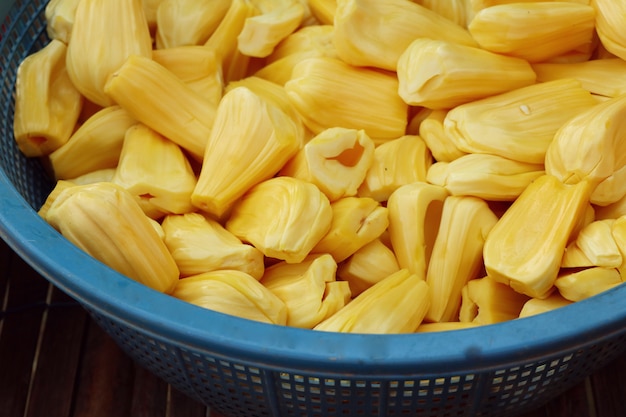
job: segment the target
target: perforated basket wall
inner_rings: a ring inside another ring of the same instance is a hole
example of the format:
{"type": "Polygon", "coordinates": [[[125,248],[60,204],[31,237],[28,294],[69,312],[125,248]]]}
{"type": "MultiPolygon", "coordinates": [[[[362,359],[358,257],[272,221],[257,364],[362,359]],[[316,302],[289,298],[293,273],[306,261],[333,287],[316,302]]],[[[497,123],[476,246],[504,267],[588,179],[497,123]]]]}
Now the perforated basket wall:
{"type": "Polygon", "coordinates": [[[82,303],[94,318],[131,357],[188,395],[232,417],[297,416],[318,417],[343,416],[512,416],[534,408],[567,389],[626,349],[625,310],[626,289],[620,287],[594,298],[543,316],[475,329],[429,335],[341,335],[259,324],[194,307],[148,289],[114,272],[73,247],[40,219],[35,212],[53,185],[40,161],[23,157],[15,145],[12,132],[15,79],[19,61],[47,43],[43,15],[46,0],[15,1],[0,30],[0,235],[30,264],[52,282],[82,303]]]}
{"type": "Polygon", "coordinates": [[[409,376],[371,375],[343,375],[312,373],[301,370],[275,370],[260,364],[253,364],[226,356],[198,352],[124,326],[113,320],[96,314],[95,318],[104,329],[116,339],[125,350],[141,364],[197,399],[213,406],[229,416],[247,417],[254,416],[301,416],[320,417],[348,415],[353,416],[512,416],[532,409],[561,393],[624,350],[626,334],[567,353],[561,352],[509,367],[488,370],[477,368],[476,372],[442,373],[438,375],[415,373],[409,376]]]}

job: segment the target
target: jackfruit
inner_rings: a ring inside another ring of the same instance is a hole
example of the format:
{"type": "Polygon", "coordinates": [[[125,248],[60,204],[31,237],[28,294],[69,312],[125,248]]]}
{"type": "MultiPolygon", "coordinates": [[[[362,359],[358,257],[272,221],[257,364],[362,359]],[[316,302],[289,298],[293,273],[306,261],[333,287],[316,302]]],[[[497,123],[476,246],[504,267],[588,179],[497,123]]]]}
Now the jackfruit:
{"type": "Polygon", "coordinates": [[[591,186],[585,181],[572,185],[561,183],[555,176],[545,175],[532,182],[513,203],[492,229],[485,242],[483,255],[485,267],[488,275],[497,281],[511,286],[515,290],[528,296],[541,298],[547,296],[558,275],[564,251],[573,230],[587,209],[591,186]]]}
{"type": "Polygon", "coordinates": [[[13,132],[17,145],[22,153],[28,157],[37,157],[47,155],[64,145],[69,139],[73,132],[82,109],[83,98],[73,84],[69,77],[65,62],[67,48],[65,44],[58,40],[53,40],[40,50],[26,57],[18,66],[15,87],[15,105],[13,125],[13,132]]]}
{"type": "Polygon", "coordinates": [[[478,48],[445,41],[426,38],[419,38],[410,43],[397,61],[397,72],[399,83],[398,93],[407,104],[435,109],[449,109],[465,103],[530,85],[535,83],[536,75],[529,63],[524,59],[502,55],[478,48]]]}
{"type": "Polygon", "coordinates": [[[287,310],[287,325],[293,327],[312,328],[344,307],[350,300],[351,296],[349,283],[335,280],[337,265],[331,256],[327,254],[320,255],[310,255],[301,262],[296,264],[281,262],[267,268],[260,282],[285,303],[287,310]]]}
{"type": "Polygon", "coordinates": [[[180,215],[166,215],[162,222],[165,243],[179,268],[182,277],[186,277],[216,270],[240,270],[260,281],[265,269],[263,254],[257,249],[250,245],[243,243],[219,223],[200,213],[187,213],[180,215]]]}
{"type": "Polygon", "coordinates": [[[470,280],[478,278],[482,272],[483,264],[483,248],[485,240],[498,220],[485,201],[476,197],[464,196],[450,196],[445,199],[438,231],[427,268],[426,281],[429,286],[431,301],[431,305],[425,320],[434,322],[447,321],[455,321],[458,317],[462,289],[470,280]]]}
{"type": "Polygon", "coordinates": [[[374,333],[378,334],[393,333],[413,333],[421,323],[430,303],[428,292],[428,284],[414,274],[409,273],[405,268],[392,274],[363,292],[337,312],[314,327],[314,330],[353,333],[374,333]]]}
{"type": "Polygon", "coordinates": [[[195,206],[217,218],[221,217],[228,211],[232,204],[253,186],[274,176],[289,159],[297,152],[302,141],[298,127],[292,118],[277,106],[259,96],[246,87],[238,87],[225,94],[218,107],[215,122],[207,144],[203,162],[196,187],[191,198],[195,206]]]}
{"type": "Polygon", "coordinates": [[[338,0],[334,20],[334,41],[339,57],[346,63],[357,66],[374,67],[395,72],[398,59],[413,40],[423,37],[447,41],[464,45],[475,46],[476,42],[465,28],[460,26],[435,12],[414,2],[402,0],[387,0],[383,2],[372,0],[338,0]]]}
{"type": "Polygon", "coordinates": [[[122,274],[160,292],[171,293],[179,280],[179,271],[173,258],[151,222],[141,209],[134,197],[127,191],[118,185],[106,182],[101,182],[88,185],[70,187],[61,192],[48,210],[46,220],[65,237],[83,251],[122,274]]]}
{"type": "Polygon", "coordinates": [[[282,167],[280,175],[292,176],[315,184],[332,202],[344,197],[355,196],[358,190],[374,160],[374,143],[363,130],[349,129],[337,127],[324,130],[304,144],[301,150],[282,167]]]}
{"type": "Polygon", "coordinates": [[[152,51],[152,41],[141,0],[94,0],[90,1],[79,1],[76,11],[71,38],[68,44],[66,63],[69,76],[77,90],[89,100],[103,107],[113,105],[116,100],[105,92],[105,85],[110,77],[119,70],[129,57],[134,56],[150,59],[152,51]]]}
{"type": "Polygon", "coordinates": [[[439,228],[444,202],[449,194],[443,187],[421,182],[410,184],[402,186],[392,193],[387,203],[389,222],[388,231],[393,250],[396,255],[400,268],[406,269],[421,279],[426,280],[426,270],[429,263],[434,244],[439,228]]]}
{"type": "Polygon", "coordinates": [[[265,256],[293,263],[302,262],[317,244],[330,230],[333,214],[330,203],[325,195],[313,184],[291,177],[275,177],[255,185],[236,202],[225,225],[227,229],[245,243],[250,243],[261,251],[265,256]]]}
{"type": "Polygon", "coordinates": [[[270,324],[285,325],[287,318],[287,308],[282,301],[258,281],[246,273],[236,270],[217,270],[180,279],[172,294],[173,297],[207,309],[251,320],[270,324]]]}

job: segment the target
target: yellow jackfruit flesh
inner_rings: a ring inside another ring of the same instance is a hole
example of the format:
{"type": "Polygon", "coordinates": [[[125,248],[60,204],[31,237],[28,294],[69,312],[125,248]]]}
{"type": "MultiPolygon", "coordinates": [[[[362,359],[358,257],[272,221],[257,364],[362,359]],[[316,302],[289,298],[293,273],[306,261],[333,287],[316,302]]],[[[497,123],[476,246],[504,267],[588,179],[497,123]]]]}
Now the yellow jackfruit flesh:
{"type": "Polygon", "coordinates": [[[614,202],[607,205],[596,206],[595,213],[595,219],[617,219],[626,213],[626,196],[625,196],[614,202]]]}
{"type": "Polygon", "coordinates": [[[195,275],[216,270],[239,270],[248,274],[258,280],[262,277],[265,268],[263,254],[257,249],[250,245],[243,243],[218,222],[199,213],[187,213],[180,215],[167,215],[162,222],[165,243],[177,264],[182,277],[195,275]]]}
{"type": "Polygon", "coordinates": [[[121,152],[126,131],[139,122],[120,106],[110,106],[102,109],[90,117],[76,130],[65,144],[49,155],[49,160],[56,179],[71,179],[101,169],[113,168],[117,166],[121,152]]]}
{"type": "Polygon", "coordinates": [[[369,198],[351,197],[346,197],[331,203],[332,217],[330,229],[315,246],[311,252],[316,253],[330,253],[337,263],[342,262],[363,246],[381,236],[389,225],[388,210],[375,200],[369,198]]]}
{"type": "Polygon", "coordinates": [[[434,0],[415,0],[414,2],[419,4],[452,21],[462,27],[466,27],[471,20],[472,13],[471,0],[450,0],[446,1],[434,0]]]}
{"type": "Polygon", "coordinates": [[[552,81],[557,79],[570,78],[578,80],[583,88],[589,91],[593,94],[609,97],[615,97],[626,93],[626,81],[621,78],[618,74],[622,74],[626,69],[626,61],[615,58],[610,59],[595,59],[582,62],[562,64],[558,63],[537,63],[532,65],[533,69],[537,75],[537,81],[540,82],[552,81]]]}
{"type": "Polygon", "coordinates": [[[276,177],[262,182],[251,188],[234,206],[225,227],[242,241],[251,244],[263,252],[265,256],[293,263],[301,262],[330,229],[333,212],[326,196],[313,184],[291,177],[276,177]],[[307,234],[301,231],[307,229],[307,234]]]}
{"type": "Polygon", "coordinates": [[[337,58],[336,50],[332,42],[333,25],[314,25],[312,26],[305,26],[299,29],[286,38],[277,45],[272,53],[265,60],[265,65],[259,69],[254,74],[255,76],[283,85],[291,79],[293,68],[300,62],[307,58],[320,57],[324,57],[337,58]]]}
{"type": "Polygon", "coordinates": [[[161,3],[165,2],[165,0],[143,0],[142,5],[146,19],[151,35],[155,37],[157,26],[157,19],[158,9],[161,3]]]}
{"type": "Polygon", "coordinates": [[[49,208],[45,219],[66,238],[88,254],[124,275],[160,292],[171,293],[179,279],[179,271],[173,258],[149,219],[144,213],[133,196],[123,188],[113,183],[102,182],[88,185],[69,187],[60,194],[49,208]]]}
{"type": "Polygon", "coordinates": [[[566,184],[575,184],[581,181],[588,181],[594,187],[617,171],[623,168],[626,164],[626,141],[622,140],[623,136],[622,130],[626,119],[626,95],[609,99],[577,115],[565,123],[555,135],[547,150],[545,158],[546,173],[554,176],[566,184]]]}
{"type": "MultiPolygon", "coordinates": [[[[488,7],[499,5],[514,3],[533,3],[538,1],[536,0],[469,0],[469,5],[473,12],[476,13],[481,10],[488,7]]],[[[578,3],[588,5],[590,4],[590,0],[551,0],[558,2],[565,2],[578,3]]]]}
{"type": "Polygon", "coordinates": [[[442,40],[460,44],[474,46],[475,42],[467,30],[433,11],[411,1],[397,0],[387,0],[383,2],[372,0],[338,0],[334,21],[334,41],[339,57],[350,65],[372,67],[395,71],[398,59],[413,40],[423,37],[442,40]]]}
{"type": "Polygon", "coordinates": [[[265,60],[265,65],[255,72],[255,76],[266,79],[281,85],[284,85],[291,77],[293,69],[299,62],[305,59],[315,57],[327,57],[336,58],[336,50],[332,42],[334,26],[330,25],[313,25],[302,27],[284,39],[275,47],[273,52],[265,60]]]}
{"type": "Polygon", "coordinates": [[[487,276],[479,279],[474,279],[468,282],[464,289],[464,294],[461,307],[460,321],[470,321],[477,324],[482,325],[492,324],[512,320],[518,318],[525,304],[530,298],[515,291],[506,285],[495,281],[487,276]]]}
{"type": "Polygon", "coordinates": [[[328,128],[335,127],[362,130],[372,139],[394,139],[403,135],[406,130],[408,106],[397,94],[398,81],[396,76],[371,69],[353,67],[337,59],[323,57],[306,59],[295,66],[291,80],[284,85],[289,98],[301,116],[305,125],[316,135],[328,128]]]}
{"type": "Polygon", "coordinates": [[[572,302],[562,297],[558,292],[555,292],[546,298],[532,298],[527,301],[524,304],[519,314],[519,318],[529,317],[535,315],[551,311],[571,304],[572,302]]]}
{"type": "Polygon", "coordinates": [[[225,214],[234,202],[253,186],[274,176],[287,161],[297,152],[302,141],[296,121],[277,106],[245,87],[238,87],[225,94],[218,107],[215,122],[207,144],[203,162],[196,187],[191,198],[194,205],[200,209],[218,218],[225,214]]]}
{"type": "Polygon", "coordinates": [[[208,48],[215,52],[216,57],[222,65],[222,72],[225,83],[237,80],[241,78],[247,73],[250,57],[243,55],[238,48],[238,37],[243,29],[246,19],[257,15],[261,12],[250,0],[231,0],[229,8],[221,21],[204,45],[208,48]]]}
{"type": "Polygon", "coordinates": [[[626,195],[626,165],[623,165],[615,170],[611,175],[598,183],[593,192],[590,199],[591,203],[600,206],[606,206],[619,201],[626,195]]]}
{"type": "MultiPolygon", "coordinates": [[[[595,207],[591,204],[588,204],[585,212],[578,221],[571,233],[561,261],[561,268],[584,268],[596,266],[588,257],[586,253],[577,245],[577,238],[581,231],[594,222],[602,219],[596,219],[595,207]]],[[[609,220],[613,222],[614,218],[609,220]]]]}
{"type": "Polygon", "coordinates": [[[72,29],[79,0],[51,0],[46,6],[45,11],[46,31],[50,39],[56,39],[66,44],[68,43],[72,29]]]}
{"type": "Polygon", "coordinates": [[[112,182],[117,168],[105,168],[97,170],[88,172],[88,173],[67,180],[77,185],[83,185],[92,184],[98,182],[112,182]]]}
{"type": "Polygon", "coordinates": [[[483,48],[490,51],[502,54],[526,59],[531,62],[540,62],[559,56],[577,48],[591,44],[593,40],[595,29],[595,15],[594,8],[589,5],[569,2],[531,2],[527,3],[515,3],[492,6],[479,11],[468,26],[469,31],[478,44],[483,48]]]}
{"type": "Polygon", "coordinates": [[[381,238],[377,238],[359,249],[355,252],[338,266],[337,274],[338,278],[349,283],[350,290],[353,297],[356,296],[383,279],[399,270],[398,262],[392,250],[383,242],[381,238]]]}
{"type": "Polygon", "coordinates": [[[272,324],[285,325],[287,318],[287,308],[281,300],[254,278],[244,272],[236,270],[216,270],[180,279],[171,295],[176,298],[207,309],[251,320],[272,324]]]}
{"type": "Polygon", "coordinates": [[[269,56],[277,45],[295,31],[301,24],[304,18],[305,10],[304,5],[297,0],[283,0],[280,2],[273,2],[272,7],[258,15],[247,18],[241,31],[237,39],[238,48],[241,53],[248,56],[262,58],[269,56]]]}
{"type": "Polygon", "coordinates": [[[611,267],[615,268],[621,266],[623,262],[623,258],[618,246],[613,237],[612,231],[615,220],[611,219],[597,220],[590,223],[586,226],[578,233],[575,241],[576,245],[590,261],[592,266],[611,267]]]}
{"type": "Polygon", "coordinates": [[[502,55],[474,47],[457,44],[452,42],[425,38],[418,38],[412,42],[400,56],[397,63],[397,72],[399,83],[399,94],[406,103],[413,106],[420,106],[435,109],[449,109],[464,103],[534,84],[536,75],[529,63],[524,59],[502,55]]]}
{"type": "Polygon", "coordinates": [[[473,328],[477,327],[479,325],[472,322],[457,322],[424,322],[416,329],[416,333],[439,332],[444,331],[461,330],[473,328]]]}
{"type": "Polygon", "coordinates": [[[328,25],[332,25],[334,21],[334,16],[336,11],[337,5],[337,0],[308,0],[308,4],[310,8],[311,12],[316,19],[323,24],[328,25]]]}
{"type": "Polygon", "coordinates": [[[216,60],[214,52],[203,46],[182,46],[163,49],[158,49],[153,51],[152,59],[167,69],[183,81],[195,91],[207,99],[216,106],[221,99],[223,94],[224,84],[222,73],[222,68],[216,60]]]}
{"type": "Polygon", "coordinates": [[[311,57],[326,56],[321,54],[308,52],[304,52],[300,54],[292,54],[268,64],[254,72],[254,76],[270,81],[283,87],[291,78],[294,67],[303,60],[311,57]]]}
{"type": "Polygon", "coordinates": [[[545,174],[543,164],[532,164],[508,159],[500,156],[487,154],[471,153],[460,157],[450,162],[437,162],[430,167],[427,174],[427,179],[429,183],[442,186],[452,195],[470,195],[492,201],[514,201],[532,181],[545,174]]]}
{"type": "Polygon", "coordinates": [[[418,126],[417,131],[428,147],[435,160],[439,162],[450,162],[468,153],[459,149],[455,142],[449,137],[444,128],[444,121],[448,112],[447,110],[434,110],[424,118],[418,126]]]}
{"type": "Polygon", "coordinates": [[[593,0],[591,3],[596,12],[595,27],[604,48],[611,53],[623,59],[626,59],[626,37],[623,31],[624,24],[626,23],[626,4],[609,0],[593,0]]]}
{"type": "Polygon", "coordinates": [[[574,79],[565,79],[536,84],[458,106],[448,112],[444,121],[444,131],[460,150],[469,153],[488,153],[519,161],[537,164],[544,163],[546,152],[556,133],[563,124],[575,116],[596,106],[598,101],[574,79]]]}
{"type": "Polygon", "coordinates": [[[461,291],[468,281],[477,278],[481,274],[483,265],[483,248],[486,238],[498,219],[484,200],[469,196],[450,196],[444,201],[439,230],[433,246],[426,277],[431,296],[431,305],[425,320],[434,322],[447,321],[454,321],[458,316],[458,311],[461,299],[461,291]]]}
{"type": "Polygon", "coordinates": [[[392,193],[387,203],[389,222],[389,237],[400,267],[408,270],[422,279],[426,280],[426,272],[439,228],[444,202],[449,194],[443,187],[421,182],[410,184],[402,186],[392,193]]]}
{"type": "Polygon", "coordinates": [[[310,138],[310,134],[305,128],[299,115],[296,110],[292,105],[283,86],[276,84],[272,82],[256,76],[250,76],[237,81],[230,82],[225,89],[226,93],[238,87],[245,87],[263,99],[275,105],[290,117],[290,121],[295,124],[296,134],[296,138],[300,141],[298,146],[299,150],[310,138]]]}
{"type": "Polygon", "coordinates": [[[430,303],[428,293],[428,284],[415,275],[403,269],[387,277],[363,292],[336,313],[316,326],[313,330],[352,333],[413,333],[421,323],[430,303]]]}
{"type": "Polygon", "coordinates": [[[590,267],[595,266],[593,262],[589,259],[585,253],[577,244],[576,240],[569,242],[566,248],[561,261],[561,268],[573,268],[590,267]]]}
{"type": "Polygon", "coordinates": [[[151,58],[152,42],[141,0],[94,0],[78,2],[71,38],[68,44],[67,55],[67,68],[69,76],[76,88],[89,100],[104,107],[114,104],[115,99],[105,93],[105,85],[111,75],[117,71],[129,57],[134,56],[143,57],[147,59],[151,58]],[[110,36],[113,32],[116,36],[110,36]]]}
{"type": "Polygon", "coordinates": [[[67,48],[65,44],[58,40],[53,40],[42,49],[26,57],[20,64],[18,68],[15,89],[15,104],[13,130],[16,142],[21,152],[28,157],[35,157],[47,155],[59,148],[67,142],[72,134],[79,117],[83,103],[83,98],[70,80],[66,66],[66,56],[67,48]]]}
{"type": "Polygon", "coordinates": [[[574,228],[587,209],[590,192],[590,185],[584,181],[574,185],[563,184],[555,176],[545,175],[532,182],[513,203],[492,229],[485,242],[483,258],[487,274],[497,281],[509,285],[517,291],[532,297],[545,297],[551,289],[557,277],[564,251],[574,228]]]}
{"type": "Polygon", "coordinates": [[[204,150],[215,118],[216,106],[209,98],[203,97],[166,68],[149,58],[138,56],[132,56],[111,76],[104,89],[106,94],[113,99],[139,121],[171,140],[189,152],[194,158],[201,160],[204,154],[204,150]]]}
{"type": "Polygon", "coordinates": [[[157,50],[183,46],[202,45],[206,42],[216,29],[230,7],[231,0],[163,0],[157,8],[156,19],[156,37],[155,41],[157,50]]]}
{"type": "Polygon", "coordinates": [[[189,161],[179,146],[143,124],[137,124],[126,131],[118,166],[112,181],[123,187],[134,196],[148,217],[156,219],[168,214],[180,214],[194,211],[195,207],[191,203],[191,196],[196,184],[196,177],[189,161]]]}
{"type": "Polygon", "coordinates": [[[327,195],[331,202],[343,197],[356,196],[359,186],[363,181],[374,159],[374,143],[363,130],[348,129],[336,127],[325,130],[305,143],[302,149],[289,161],[284,165],[280,172],[281,175],[291,176],[311,182],[327,195]]]}
{"type": "MultiPolygon", "coordinates": [[[[436,113],[445,114],[446,110],[435,110],[423,107],[409,107],[408,123],[406,129],[406,135],[419,135],[419,130],[423,121],[427,119],[430,116],[436,113]]],[[[443,118],[440,119],[443,120],[443,118]]]]}
{"type": "Polygon", "coordinates": [[[76,184],[70,181],[64,180],[57,180],[53,188],[47,196],[44,202],[38,210],[38,214],[44,219],[46,219],[49,208],[58,197],[61,193],[61,192],[70,187],[76,186],[76,184]]]}
{"type": "Polygon", "coordinates": [[[425,182],[428,171],[433,163],[433,159],[430,151],[424,140],[418,135],[406,135],[399,138],[380,144],[375,148],[373,161],[366,174],[358,190],[358,196],[363,197],[369,197],[381,202],[387,201],[392,192],[401,186],[420,181],[425,182]]]}
{"type": "Polygon", "coordinates": [[[47,213],[50,207],[64,189],[79,185],[88,185],[100,182],[111,182],[116,169],[104,169],[102,170],[94,171],[79,177],[68,180],[57,180],[51,192],[47,195],[45,200],[37,212],[42,218],[46,219],[47,213]]]}
{"type": "Polygon", "coordinates": [[[310,255],[301,262],[296,264],[291,264],[284,262],[277,263],[267,268],[260,282],[285,303],[287,310],[287,325],[302,328],[312,328],[320,322],[329,317],[347,304],[351,297],[349,283],[335,280],[337,265],[332,257],[326,253],[321,255],[310,255]]]}
{"type": "Polygon", "coordinates": [[[623,263],[617,268],[621,275],[623,281],[626,281],[626,215],[622,214],[623,215],[616,216],[612,224],[611,232],[613,239],[619,250],[622,256],[623,263]]]}
{"type": "Polygon", "coordinates": [[[578,271],[568,272],[559,275],[554,284],[562,296],[566,299],[573,302],[577,302],[601,293],[622,284],[623,282],[619,271],[615,268],[593,267],[578,271]]]}
{"type": "Polygon", "coordinates": [[[281,41],[274,49],[271,55],[266,58],[266,66],[283,58],[294,55],[299,56],[303,56],[300,54],[310,54],[314,56],[333,56],[335,53],[335,48],[332,41],[334,28],[332,24],[324,24],[320,25],[303,26],[281,41]]]}

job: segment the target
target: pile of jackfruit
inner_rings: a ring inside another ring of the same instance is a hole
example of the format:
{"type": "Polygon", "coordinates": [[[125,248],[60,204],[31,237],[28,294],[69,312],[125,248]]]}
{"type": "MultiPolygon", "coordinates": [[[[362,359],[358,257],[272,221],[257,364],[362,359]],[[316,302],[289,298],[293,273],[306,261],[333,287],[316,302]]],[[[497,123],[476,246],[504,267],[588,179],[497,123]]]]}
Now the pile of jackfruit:
{"type": "Polygon", "coordinates": [[[57,183],[39,212],[53,228],[97,260],[152,289],[205,308],[262,322],[325,331],[369,333],[402,333],[458,329],[516,319],[558,308],[621,285],[626,271],[626,60],[626,3],[609,0],[534,1],[478,0],[52,0],[45,9],[49,44],[20,63],[16,82],[14,132],[18,146],[26,156],[43,159],[57,183]]]}

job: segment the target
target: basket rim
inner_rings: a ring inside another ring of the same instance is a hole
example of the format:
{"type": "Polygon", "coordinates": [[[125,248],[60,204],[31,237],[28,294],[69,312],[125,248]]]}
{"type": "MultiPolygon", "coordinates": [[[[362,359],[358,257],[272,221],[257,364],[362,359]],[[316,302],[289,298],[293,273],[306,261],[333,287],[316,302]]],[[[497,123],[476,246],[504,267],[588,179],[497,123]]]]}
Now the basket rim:
{"type": "Polygon", "coordinates": [[[317,331],[260,323],[200,308],[148,288],[116,272],[76,247],[44,221],[13,186],[4,170],[0,167],[0,237],[34,269],[52,283],[89,309],[166,343],[196,352],[265,368],[340,375],[348,372],[356,375],[455,374],[522,365],[548,357],[553,358],[626,333],[626,312],[623,301],[626,296],[626,286],[622,285],[586,300],[540,315],[498,324],[445,332],[386,335],[345,334],[317,331]]]}
{"type": "Polygon", "coordinates": [[[498,324],[448,332],[393,335],[340,334],[264,324],[200,308],[148,288],[116,272],[79,249],[46,223],[15,188],[4,168],[0,165],[0,236],[17,254],[46,279],[90,310],[165,343],[226,360],[281,371],[293,371],[300,374],[368,377],[414,375],[455,375],[519,366],[565,355],[626,333],[626,311],[623,301],[626,297],[626,286],[622,285],[592,298],[540,315],[498,324]]]}

